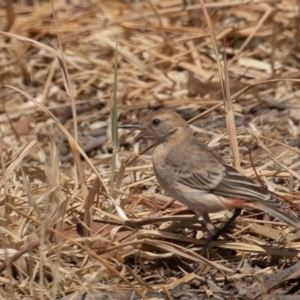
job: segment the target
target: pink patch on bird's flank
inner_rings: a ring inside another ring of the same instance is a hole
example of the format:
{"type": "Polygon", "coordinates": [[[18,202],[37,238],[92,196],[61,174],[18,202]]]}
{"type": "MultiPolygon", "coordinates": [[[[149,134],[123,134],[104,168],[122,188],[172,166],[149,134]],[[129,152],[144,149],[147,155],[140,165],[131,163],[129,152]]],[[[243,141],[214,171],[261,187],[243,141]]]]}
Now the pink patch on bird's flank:
{"type": "Polygon", "coordinates": [[[246,208],[248,207],[253,208],[254,205],[255,207],[257,203],[253,201],[246,200],[237,198],[226,198],[225,203],[226,208],[229,209],[246,208]]]}

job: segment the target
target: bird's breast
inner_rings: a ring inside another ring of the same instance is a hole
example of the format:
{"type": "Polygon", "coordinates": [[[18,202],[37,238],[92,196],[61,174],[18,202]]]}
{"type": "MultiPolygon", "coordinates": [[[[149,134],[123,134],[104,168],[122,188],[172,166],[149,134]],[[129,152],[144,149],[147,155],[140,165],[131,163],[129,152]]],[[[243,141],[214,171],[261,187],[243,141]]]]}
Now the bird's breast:
{"type": "Polygon", "coordinates": [[[169,181],[170,181],[172,176],[169,176],[172,174],[168,174],[168,169],[165,163],[165,161],[167,154],[167,149],[164,144],[159,144],[154,150],[152,157],[152,160],[154,172],[158,182],[164,189],[168,190],[169,185],[169,181]]]}
{"type": "Polygon", "coordinates": [[[160,144],[155,147],[155,148],[152,155],[152,159],[153,167],[157,169],[158,169],[163,166],[167,154],[167,150],[164,144],[160,144]]]}

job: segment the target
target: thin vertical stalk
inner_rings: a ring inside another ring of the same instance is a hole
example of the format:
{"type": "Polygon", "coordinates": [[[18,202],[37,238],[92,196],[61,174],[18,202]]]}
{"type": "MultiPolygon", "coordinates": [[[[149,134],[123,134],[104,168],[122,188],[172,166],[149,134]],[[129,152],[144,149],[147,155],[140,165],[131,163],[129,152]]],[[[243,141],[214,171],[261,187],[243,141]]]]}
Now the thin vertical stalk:
{"type": "MultiPolygon", "coordinates": [[[[111,126],[112,142],[113,146],[111,171],[110,186],[110,195],[113,199],[114,197],[114,191],[115,173],[115,169],[116,157],[118,146],[118,134],[117,113],[117,80],[118,58],[118,44],[116,44],[115,57],[114,77],[113,94],[113,102],[111,116],[111,126]]],[[[111,213],[112,211],[112,204],[109,204],[108,212],[111,213]]]]}

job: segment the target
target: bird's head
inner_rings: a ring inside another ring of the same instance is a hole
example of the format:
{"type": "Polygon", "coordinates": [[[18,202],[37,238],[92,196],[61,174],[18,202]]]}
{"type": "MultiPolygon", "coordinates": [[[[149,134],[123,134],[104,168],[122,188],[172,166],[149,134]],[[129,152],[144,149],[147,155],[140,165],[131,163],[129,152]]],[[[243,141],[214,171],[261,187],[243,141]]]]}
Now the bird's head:
{"type": "Polygon", "coordinates": [[[191,130],[188,124],[180,115],[175,112],[171,110],[166,109],[162,109],[151,113],[136,123],[124,125],[120,126],[119,128],[137,129],[147,133],[154,137],[158,142],[164,141],[168,139],[176,133],[182,132],[182,135],[185,131],[187,133],[191,130]]]}

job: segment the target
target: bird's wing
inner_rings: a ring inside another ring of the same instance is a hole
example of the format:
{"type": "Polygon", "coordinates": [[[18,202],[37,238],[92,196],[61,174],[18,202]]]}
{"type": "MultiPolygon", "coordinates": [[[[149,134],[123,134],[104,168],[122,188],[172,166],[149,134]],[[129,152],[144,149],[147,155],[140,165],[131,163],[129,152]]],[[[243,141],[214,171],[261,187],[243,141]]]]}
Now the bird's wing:
{"type": "Polygon", "coordinates": [[[270,204],[277,205],[282,205],[281,201],[272,196],[268,191],[268,190],[262,187],[255,181],[245,176],[232,167],[225,165],[225,169],[223,173],[223,177],[219,184],[211,191],[218,195],[232,198],[236,198],[253,201],[262,202],[266,201],[270,204]]]}
{"type": "Polygon", "coordinates": [[[201,143],[194,143],[187,153],[178,153],[178,151],[172,151],[166,159],[166,163],[164,167],[166,176],[173,176],[172,181],[180,183],[194,189],[205,190],[221,196],[246,200],[262,202],[267,201],[276,205],[282,204],[279,200],[271,196],[270,193],[256,182],[240,173],[234,168],[227,165],[208,147],[201,143]],[[171,155],[177,155],[176,159],[171,155]]]}

